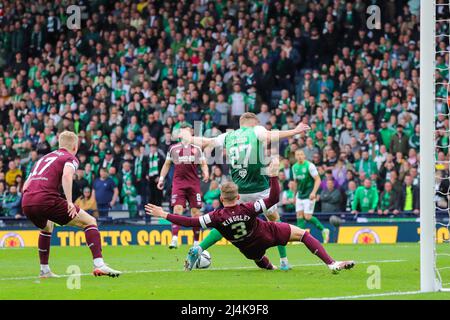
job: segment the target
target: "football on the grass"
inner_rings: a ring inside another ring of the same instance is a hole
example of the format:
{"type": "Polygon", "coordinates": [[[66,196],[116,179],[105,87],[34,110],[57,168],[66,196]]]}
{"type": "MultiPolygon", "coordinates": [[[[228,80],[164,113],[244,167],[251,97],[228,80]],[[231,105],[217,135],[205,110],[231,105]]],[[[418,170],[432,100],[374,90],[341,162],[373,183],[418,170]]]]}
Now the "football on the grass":
{"type": "Polygon", "coordinates": [[[200,269],[204,269],[209,267],[211,264],[211,257],[208,251],[204,250],[201,254],[196,264],[196,268],[200,269]]]}

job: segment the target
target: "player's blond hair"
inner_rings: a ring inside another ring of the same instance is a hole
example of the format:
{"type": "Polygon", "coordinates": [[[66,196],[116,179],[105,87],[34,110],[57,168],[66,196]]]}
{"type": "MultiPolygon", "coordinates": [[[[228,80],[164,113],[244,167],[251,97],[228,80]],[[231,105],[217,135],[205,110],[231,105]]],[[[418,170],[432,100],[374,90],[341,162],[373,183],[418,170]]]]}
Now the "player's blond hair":
{"type": "Polygon", "coordinates": [[[240,125],[244,125],[249,123],[248,122],[252,120],[256,121],[256,123],[259,123],[259,119],[257,118],[256,114],[255,114],[251,112],[245,112],[247,113],[243,113],[240,117],[240,125]]]}
{"type": "Polygon", "coordinates": [[[74,132],[68,131],[63,131],[63,132],[59,134],[59,140],[58,138],[59,148],[64,148],[68,150],[71,150],[78,146],[78,137],[74,132]]]}
{"type": "Polygon", "coordinates": [[[237,199],[238,195],[238,188],[236,184],[232,182],[225,182],[221,187],[221,196],[223,199],[224,200],[229,202],[234,201],[237,199]]]}

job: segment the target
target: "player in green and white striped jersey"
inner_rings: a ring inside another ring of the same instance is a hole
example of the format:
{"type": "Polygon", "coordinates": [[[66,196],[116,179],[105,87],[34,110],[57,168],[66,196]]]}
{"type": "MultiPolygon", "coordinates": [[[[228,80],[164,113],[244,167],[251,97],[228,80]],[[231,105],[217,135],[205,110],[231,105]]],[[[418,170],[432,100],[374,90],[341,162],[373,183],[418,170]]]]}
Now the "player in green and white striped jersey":
{"type": "Polygon", "coordinates": [[[296,209],[297,215],[297,226],[302,229],[305,229],[306,222],[310,222],[316,226],[322,233],[324,243],[328,243],[330,230],[324,227],[318,218],[313,216],[315,204],[319,187],[321,183],[321,179],[318,173],[316,166],[312,163],[306,160],[305,154],[303,150],[297,150],[295,156],[297,161],[292,168],[292,174],[297,183],[296,209]]]}
{"type": "MultiPolygon", "coordinates": [[[[194,138],[194,144],[202,145],[202,147],[211,146],[225,146],[227,158],[231,167],[231,174],[233,182],[238,185],[240,200],[242,202],[253,202],[268,196],[270,192],[269,182],[266,170],[270,159],[266,159],[264,153],[265,147],[269,141],[273,141],[294,136],[310,129],[308,125],[301,123],[294,129],[282,131],[268,131],[264,127],[259,125],[259,121],[254,113],[246,112],[240,118],[240,128],[235,131],[231,131],[224,133],[213,139],[203,138],[198,139],[194,138]]],[[[205,250],[223,238],[216,230],[212,230],[206,238],[200,243],[200,247],[205,250]]],[[[281,221],[276,206],[264,209],[264,213],[268,220],[273,221],[281,221]]],[[[281,270],[286,270],[290,269],[287,258],[286,249],[283,245],[278,247],[280,256],[281,270]]]]}

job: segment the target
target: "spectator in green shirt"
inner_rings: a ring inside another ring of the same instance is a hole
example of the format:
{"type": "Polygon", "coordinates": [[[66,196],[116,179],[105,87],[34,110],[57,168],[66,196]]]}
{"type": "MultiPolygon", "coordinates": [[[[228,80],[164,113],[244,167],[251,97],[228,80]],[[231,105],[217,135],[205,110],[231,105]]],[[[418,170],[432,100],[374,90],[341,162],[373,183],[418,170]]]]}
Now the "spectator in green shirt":
{"type": "Polygon", "coordinates": [[[378,169],[375,161],[374,161],[370,158],[369,157],[369,153],[368,151],[364,151],[363,150],[361,159],[357,160],[355,163],[355,168],[358,173],[364,172],[367,177],[378,173],[378,169]]]}
{"type": "Polygon", "coordinates": [[[138,213],[138,209],[137,192],[135,187],[132,183],[132,179],[128,179],[127,178],[126,183],[123,184],[121,192],[121,195],[123,199],[123,203],[127,206],[130,216],[130,218],[134,218],[137,217],[138,213]]]}
{"type": "Polygon", "coordinates": [[[370,179],[366,178],[364,181],[363,186],[359,186],[356,190],[353,202],[352,203],[352,213],[356,214],[356,213],[360,212],[367,213],[374,213],[377,208],[379,198],[378,194],[378,190],[372,186],[372,183],[370,179]]]}
{"type": "Polygon", "coordinates": [[[378,210],[378,214],[381,215],[386,215],[394,212],[398,195],[395,194],[393,190],[392,184],[388,181],[384,183],[384,189],[380,196],[378,210]]]}
{"type": "Polygon", "coordinates": [[[213,204],[214,200],[218,200],[220,197],[220,191],[218,182],[216,180],[212,180],[210,184],[209,190],[203,196],[205,204],[205,208],[206,212],[212,211],[213,204]]]}
{"type": "Polygon", "coordinates": [[[296,181],[292,180],[288,182],[288,189],[287,189],[282,192],[281,199],[283,212],[287,213],[291,213],[295,212],[295,196],[297,188],[297,184],[296,181]]]}
{"type": "Polygon", "coordinates": [[[379,129],[378,133],[380,138],[381,138],[382,143],[388,148],[390,147],[392,136],[395,135],[396,131],[390,127],[389,128],[388,123],[386,119],[384,117],[381,121],[381,129],[379,129]]]}

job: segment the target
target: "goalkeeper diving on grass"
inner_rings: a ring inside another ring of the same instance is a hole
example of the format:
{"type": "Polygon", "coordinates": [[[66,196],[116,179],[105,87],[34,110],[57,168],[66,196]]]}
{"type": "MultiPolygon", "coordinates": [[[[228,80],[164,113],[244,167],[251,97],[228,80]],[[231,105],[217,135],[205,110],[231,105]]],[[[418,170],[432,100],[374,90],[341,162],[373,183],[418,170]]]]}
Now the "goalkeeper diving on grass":
{"type": "MultiPolygon", "coordinates": [[[[269,260],[265,253],[268,248],[280,245],[284,246],[290,241],[302,241],[308,249],[322,260],[334,274],[344,269],[351,269],[356,264],[352,261],[336,261],[330,257],[320,242],[307,231],[286,223],[261,220],[258,215],[279,202],[280,187],[278,181],[279,163],[275,157],[268,168],[270,179],[270,192],[268,196],[255,201],[243,203],[239,202],[238,186],[232,182],[227,182],[222,185],[220,198],[224,207],[199,217],[186,217],[164,212],[161,207],[151,204],[145,206],[146,213],[153,216],[163,218],[175,224],[187,227],[201,227],[205,229],[211,227],[215,228],[218,232],[240,250],[245,257],[254,261],[259,268],[273,270],[278,269],[269,260]]],[[[185,270],[191,270],[199,258],[202,251],[201,246],[194,246],[192,251],[185,263],[185,270]]]]}

